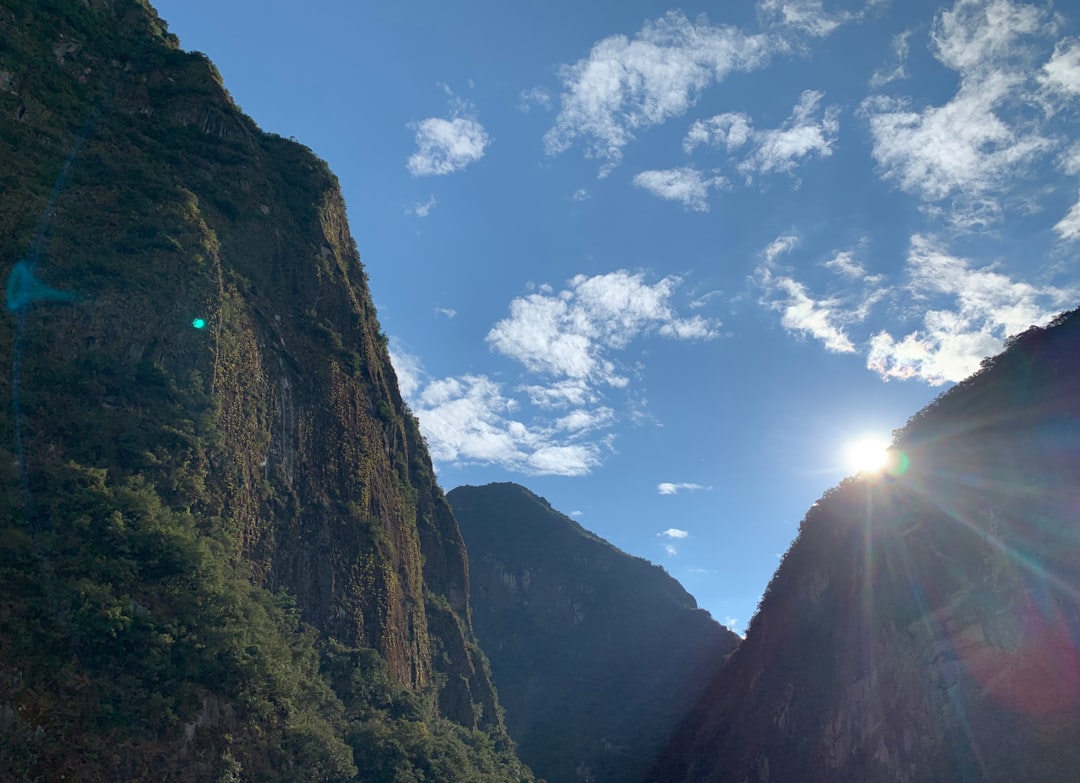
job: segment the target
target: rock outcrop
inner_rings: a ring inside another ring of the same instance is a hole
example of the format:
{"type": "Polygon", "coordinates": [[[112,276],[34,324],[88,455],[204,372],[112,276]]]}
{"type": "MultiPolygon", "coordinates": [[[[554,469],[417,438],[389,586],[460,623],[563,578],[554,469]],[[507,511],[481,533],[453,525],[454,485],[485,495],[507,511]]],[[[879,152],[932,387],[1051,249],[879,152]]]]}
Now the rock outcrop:
{"type": "MultiPolygon", "coordinates": [[[[0,261],[9,272],[8,314],[0,328],[0,355],[13,374],[0,380],[4,577],[8,603],[0,611],[0,725],[29,730],[26,775],[57,772],[66,741],[71,755],[108,736],[117,741],[115,763],[92,753],[67,771],[78,779],[124,779],[158,758],[181,779],[205,779],[228,772],[223,741],[250,766],[261,752],[242,705],[260,683],[216,683],[208,672],[164,669],[193,686],[190,701],[163,703],[161,725],[133,725],[116,672],[141,672],[130,632],[141,624],[205,652],[227,636],[238,665],[262,660],[259,646],[236,637],[251,617],[200,617],[210,572],[227,601],[248,593],[231,580],[241,574],[268,615],[265,638],[298,633],[297,619],[312,627],[315,637],[295,644],[334,649],[338,684],[350,681],[339,669],[365,650],[376,650],[389,685],[437,703],[438,715],[509,748],[495,695],[469,624],[467,558],[456,523],[437,482],[415,420],[403,404],[334,175],[309,149],[261,130],[234,105],[210,61],[184,50],[143,0],[0,0],[0,261]],[[82,681],[93,683],[127,733],[95,718],[49,713],[82,681]],[[125,550],[154,518],[158,553],[183,545],[187,564],[146,573],[147,554],[125,550]],[[186,763],[191,738],[206,735],[205,761],[186,763]],[[58,683],[38,667],[60,660],[69,683],[58,683]],[[190,599],[176,628],[166,616],[190,599]]],[[[290,708],[275,690],[272,702],[290,740],[290,708]]],[[[360,703],[340,690],[326,699],[360,703]]],[[[324,726],[328,736],[342,737],[343,727],[324,726]]],[[[287,764],[302,764],[291,745],[287,764]]],[[[275,761],[264,774],[284,774],[275,761]]]]}

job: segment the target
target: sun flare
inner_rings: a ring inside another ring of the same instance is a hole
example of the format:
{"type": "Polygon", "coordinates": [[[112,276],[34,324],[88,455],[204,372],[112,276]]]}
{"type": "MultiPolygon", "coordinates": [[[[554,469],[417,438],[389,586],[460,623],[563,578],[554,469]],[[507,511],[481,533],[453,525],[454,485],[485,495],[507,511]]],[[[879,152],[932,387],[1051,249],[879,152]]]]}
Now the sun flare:
{"type": "Polygon", "coordinates": [[[889,441],[879,436],[863,436],[848,443],[845,449],[845,462],[848,469],[857,473],[876,473],[882,471],[889,463],[889,441]]]}

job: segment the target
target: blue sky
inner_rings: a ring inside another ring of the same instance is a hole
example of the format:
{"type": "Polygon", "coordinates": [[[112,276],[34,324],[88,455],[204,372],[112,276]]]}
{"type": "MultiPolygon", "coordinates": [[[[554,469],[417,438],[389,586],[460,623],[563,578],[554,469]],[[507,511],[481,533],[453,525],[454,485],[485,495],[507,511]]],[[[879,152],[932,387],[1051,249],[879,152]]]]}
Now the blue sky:
{"type": "Polygon", "coordinates": [[[155,6],[184,46],[212,57],[236,102],[266,130],[295,137],[328,161],[338,176],[405,396],[419,417],[444,488],[509,480],[522,483],[624,550],[664,565],[720,621],[742,630],[810,503],[853,470],[844,452],[862,434],[886,437],[926,403],[999,349],[1004,338],[1080,304],[1080,7],[994,0],[846,0],[764,0],[736,3],[544,3],[314,0],[159,0],[155,6]]]}

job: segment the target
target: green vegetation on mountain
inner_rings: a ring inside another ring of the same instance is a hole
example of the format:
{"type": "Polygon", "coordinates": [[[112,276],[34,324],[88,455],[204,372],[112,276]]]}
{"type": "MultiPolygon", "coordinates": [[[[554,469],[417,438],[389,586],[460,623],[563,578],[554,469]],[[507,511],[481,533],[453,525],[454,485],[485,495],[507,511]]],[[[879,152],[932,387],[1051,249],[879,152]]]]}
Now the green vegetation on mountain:
{"type": "Polygon", "coordinates": [[[555,783],[589,782],[628,783],[639,781],[739,640],[737,636],[715,622],[676,581],[660,567],[624,553],[555,510],[546,501],[517,484],[458,487],[448,494],[469,550],[473,620],[479,642],[488,655],[510,732],[519,745],[521,757],[540,775],[555,783]]]}
{"type": "Polygon", "coordinates": [[[434,476],[417,424],[401,400],[334,176],[307,148],[261,131],[233,104],[210,62],[185,51],[143,0],[0,0],[0,269],[9,281],[8,308],[0,325],[0,427],[0,780],[516,782],[533,778],[517,759],[469,619],[467,561],[459,530],[434,476]]]}
{"type": "Polygon", "coordinates": [[[744,641],[648,777],[657,783],[733,783],[863,781],[870,783],[931,783],[947,781],[1066,783],[1078,779],[1080,745],[1080,542],[1077,512],[1080,492],[1080,309],[1009,340],[1005,353],[984,362],[982,370],[942,395],[895,434],[896,452],[907,455],[889,475],[853,477],[827,493],[806,515],[797,538],[766,591],[744,641]]]}

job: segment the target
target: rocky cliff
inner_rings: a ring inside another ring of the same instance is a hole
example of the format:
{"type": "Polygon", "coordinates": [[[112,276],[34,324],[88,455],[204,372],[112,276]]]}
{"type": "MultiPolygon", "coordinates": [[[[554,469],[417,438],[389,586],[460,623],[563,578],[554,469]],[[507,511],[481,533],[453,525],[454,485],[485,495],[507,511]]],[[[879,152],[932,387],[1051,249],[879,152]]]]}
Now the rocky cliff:
{"type": "Polygon", "coordinates": [[[523,487],[507,483],[454,489],[448,495],[468,546],[472,584],[471,600],[477,637],[489,657],[510,732],[519,745],[521,756],[535,771],[553,783],[629,783],[638,782],[739,640],[737,636],[715,622],[674,579],[660,567],[626,554],[586,530],[523,487]]]}
{"type": "Polygon", "coordinates": [[[806,515],[797,538],[765,593],[746,638],[648,778],[653,781],[930,783],[934,781],[1074,781],[1080,762],[1080,556],[1080,310],[1011,340],[1007,350],[914,417],[896,436],[891,469],[884,475],[852,478],[825,495],[806,515]]]}
{"type": "MultiPolygon", "coordinates": [[[[401,400],[335,177],[306,147],[263,132],[232,103],[213,65],[202,55],[184,52],[150,6],[140,0],[0,0],[0,264],[7,278],[7,313],[0,328],[3,367],[0,437],[3,513],[0,546],[5,599],[0,607],[0,729],[9,732],[3,779],[137,779],[153,768],[167,779],[215,779],[236,764],[260,779],[347,779],[363,720],[425,724],[400,704],[431,701],[430,720],[447,720],[504,750],[508,745],[492,685],[470,629],[465,548],[413,418],[401,400]],[[300,727],[307,714],[339,716],[310,730],[300,727]]],[[[528,775],[504,752],[507,775],[528,775]]]]}

